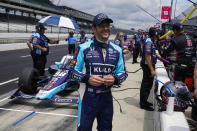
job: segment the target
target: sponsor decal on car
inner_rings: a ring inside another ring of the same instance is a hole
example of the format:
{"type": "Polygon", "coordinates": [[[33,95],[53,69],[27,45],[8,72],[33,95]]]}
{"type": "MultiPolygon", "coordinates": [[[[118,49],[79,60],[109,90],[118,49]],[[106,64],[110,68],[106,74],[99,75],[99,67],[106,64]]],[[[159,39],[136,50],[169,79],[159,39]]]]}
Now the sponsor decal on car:
{"type": "Polygon", "coordinates": [[[43,87],[47,88],[51,88],[53,86],[51,85],[46,85],[43,87]]]}

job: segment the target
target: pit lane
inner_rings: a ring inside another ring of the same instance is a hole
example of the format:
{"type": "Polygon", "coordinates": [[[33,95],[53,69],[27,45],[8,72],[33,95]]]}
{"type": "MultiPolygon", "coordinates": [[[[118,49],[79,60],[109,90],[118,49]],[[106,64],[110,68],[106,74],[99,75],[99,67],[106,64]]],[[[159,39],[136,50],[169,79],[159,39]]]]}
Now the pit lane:
{"type": "MultiPolygon", "coordinates": [[[[9,99],[9,96],[18,88],[17,83],[17,79],[21,71],[26,67],[32,67],[32,60],[29,54],[29,49],[22,49],[20,50],[8,51],[4,51],[0,52],[0,70],[1,74],[0,81],[1,85],[0,86],[1,91],[0,92],[0,131],[11,131],[13,130],[18,131],[25,130],[32,131],[39,130],[46,131],[44,130],[51,131],[59,131],[66,130],[70,131],[77,130],[77,104],[57,103],[51,101],[45,100],[44,101],[32,99],[18,99],[20,98],[13,99],[9,99]]],[[[60,61],[62,57],[68,53],[67,49],[67,45],[60,45],[56,46],[50,47],[50,54],[48,57],[48,61],[46,67],[48,67],[56,61],[60,61]]],[[[79,93],[69,91],[64,93],[62,97],[77,98],[79,93]]]]}

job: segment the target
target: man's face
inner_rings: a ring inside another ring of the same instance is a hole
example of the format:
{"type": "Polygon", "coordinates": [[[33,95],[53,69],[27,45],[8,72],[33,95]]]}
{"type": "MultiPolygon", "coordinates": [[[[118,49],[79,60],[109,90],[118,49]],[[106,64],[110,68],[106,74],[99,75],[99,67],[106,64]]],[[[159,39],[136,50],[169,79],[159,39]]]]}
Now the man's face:
{"type": "Polygon", "coordinates": [[[44,34],[45,33],[45,29],[41,29],[40,32],[40,34],[44,34]]]}
{"type": "Polygon", "coordinates": [[[73,33],[68,34],[72,37],[73,35],[73,33]]]}
{"type": "Polygon", "coordinates": [[[97,39],[104,42],[107,41],[110,35],[110,23],[107,21],[103,21],[103,22],[95,27],[92,27],[92,30],[95,35],[97,39]]]}
{"type": "Polygon", "coordinates": [[[139,28],[138,33],[139,34],[141,34],[141,30],[139,28]]]}
{"type": "Polygon", "coordinates": [[[173,30],[175,36],[179,35],[178,34],[178,31],[177,30],[173,30]]]}

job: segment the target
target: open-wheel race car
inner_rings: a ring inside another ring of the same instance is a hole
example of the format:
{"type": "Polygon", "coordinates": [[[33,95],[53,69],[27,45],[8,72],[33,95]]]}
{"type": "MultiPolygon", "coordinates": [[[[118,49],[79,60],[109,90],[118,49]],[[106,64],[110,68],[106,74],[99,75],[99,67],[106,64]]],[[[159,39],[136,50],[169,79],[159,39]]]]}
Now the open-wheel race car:
{"type": "Polygon", "coordinates": [[[48,71],[50,75],[46,76],[40,76],[38,70],[37,70],[33,68],[25,68],[19,77],[18,87],[19,86],[18,90],[10,97],[12,99],[17,97],[18,98],[34,98],[40,100],[51,100],[57,102],[64,103],[78,103],[79,99],[70,99],[61,97],[57,97],[56,94],[61,92],[65,90],[66,89],[71,88],[78,89],[79,87],[79,83],[74,81],[69,80],[69,72],[70,64],[72,60],[73,56],[67,55],[65,56],[64,56],[60,62],[55,62],[55,65],[51,65],[48,70],[48,71]]]}

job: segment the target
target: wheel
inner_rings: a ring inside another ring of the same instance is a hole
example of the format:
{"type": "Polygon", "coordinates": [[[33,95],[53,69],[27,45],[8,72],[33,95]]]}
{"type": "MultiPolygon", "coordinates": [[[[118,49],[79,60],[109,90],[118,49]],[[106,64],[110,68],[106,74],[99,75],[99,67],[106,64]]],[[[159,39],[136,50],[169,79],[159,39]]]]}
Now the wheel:
{"type": "Polygon", "coordinates": [[[33,68],[25,68],[22,72],[19,77],[19,80],[18,85],[20,89],[21,87],[21,91],[27,94],[32,94],[36,93],[37,89],[37,82],[39,79],[39,71],[33,68]]]}

